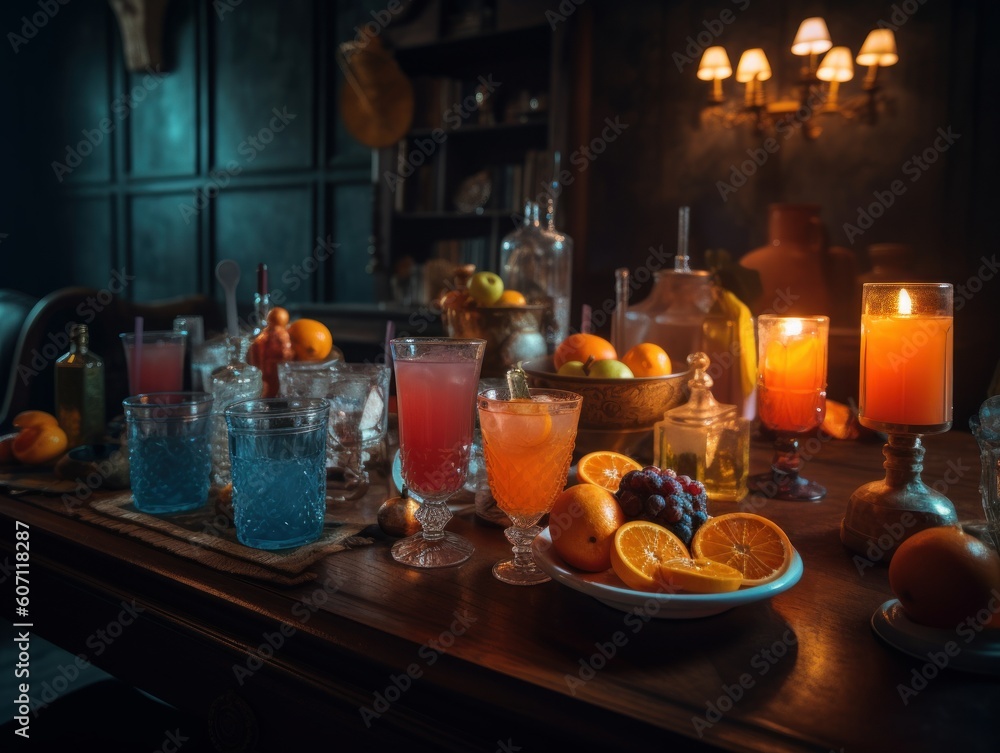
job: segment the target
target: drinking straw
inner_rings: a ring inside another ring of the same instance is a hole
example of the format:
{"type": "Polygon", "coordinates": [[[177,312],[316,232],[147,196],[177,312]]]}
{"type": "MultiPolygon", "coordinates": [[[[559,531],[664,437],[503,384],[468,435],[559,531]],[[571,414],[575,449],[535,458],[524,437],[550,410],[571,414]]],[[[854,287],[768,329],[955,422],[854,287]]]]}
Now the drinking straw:
{"type": "Polygon", "coordinates": [[[616,302],[614,316],[612,323],[612,344],[618,353],[623,353],[625,349],[626,316],[629,297],[629,279],[630,273],[628,267],[620,267],[615,270],[615,298],[616,302]]]}
{"type": "Polygon", "coordinates": [[[592,310],[589,304],[583,304],[581,315],[581,333],[587,334],[591,334],[591,328],[592,310]]]}
{"type": "Polygon", "coordinates": [[[384,343],[384,361],[387,365],[391,364],[391,351],[390,342],[394,337],[394,322],[390,319],[386,324],[385,338],[384,343]]]}
{"type": "Polygon", "coordinates": [[[140,380],[143,336],[144,324],[144,320],[142,316],[136,316],[134,324],[134,340],[132,364],[133,371],[132,388],[136,393],[140,392],[140,380]]]}
{"type": "Polygon", "coordinates": [[[675,271],[691,272],[688,249],[689,243],[689,223],[690,207],[686,206],[682,206],[679,210],[678,229],[678,243],[677,254],[675,257],[675,271]]]}

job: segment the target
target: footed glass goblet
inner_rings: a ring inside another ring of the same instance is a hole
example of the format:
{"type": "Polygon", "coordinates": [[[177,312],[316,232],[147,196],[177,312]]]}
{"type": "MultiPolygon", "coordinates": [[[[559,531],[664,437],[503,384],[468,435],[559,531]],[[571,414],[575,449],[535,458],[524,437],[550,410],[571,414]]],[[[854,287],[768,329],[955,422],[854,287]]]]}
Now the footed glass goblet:
{"type": "Polygon", "coordinates": [[[391,549],[394,560],[416,567],[431,568],[459,564],[470,557],[475,548],[467,539],[444,530],[452,515],[445,501],[464,485],[472,447],[476,393],[486,342],[480,339],[434,338],[398,338],[390,341],[395,371],[400,443],[401,475],[408,489],[422,502],[416,516],[422,527],[421,532],[397,542],[391,549]]]}
{"type": "Polygon", "coordinates": [[[494,564],[493,573],[498,580],[515,585],[533,585],[551,580],[536,564],[530,550],[533,539],[541,530],[537,523],[541,517],[550,511],[557,496],[565,486],[572,457],[583,397],[575,393],[556,390],[531,389],[529,399],[510,400],[508,391],[490,389],[479,394],[478,405],[484,455],[490,489],[500,508],[513,523],[504,533],[513,546],[513,557],[494,564]]]}

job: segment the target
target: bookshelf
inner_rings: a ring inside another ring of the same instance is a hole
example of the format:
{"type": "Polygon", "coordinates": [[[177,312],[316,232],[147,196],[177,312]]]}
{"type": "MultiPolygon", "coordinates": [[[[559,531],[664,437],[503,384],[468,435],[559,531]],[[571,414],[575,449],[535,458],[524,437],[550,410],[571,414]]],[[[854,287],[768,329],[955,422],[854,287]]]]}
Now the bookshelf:
{"type": "Polygon", "coordinates": [[[544,185],[551,180],[554,152],[565,152],[565,31],[551,28],[537,8],[521,3],[526,10],[515,12],[502,0],[494,4],[477,4],[487,12],[477,21],[469,14],[457,15],[448,2],[432,3],[411,36],[401,27],[388,39],[398,64],[414,85],[415,113],[410,131],[397,144],[378,151],[375,254],[386,284],[381,287],[383,300],[399,302],[401,289],[412,303],[426,303],[444,267],[473,263],[477,268],[498,271],[501,239],[519,224],[527,197],[545,202],[544,185]]]}

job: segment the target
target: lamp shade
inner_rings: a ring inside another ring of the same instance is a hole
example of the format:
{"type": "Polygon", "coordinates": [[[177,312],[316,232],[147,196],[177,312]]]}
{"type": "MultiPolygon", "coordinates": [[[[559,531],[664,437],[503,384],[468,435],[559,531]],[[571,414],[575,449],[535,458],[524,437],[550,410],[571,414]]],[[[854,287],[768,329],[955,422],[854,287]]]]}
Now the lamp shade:
{"type": "Polygon", "coordinates": [[[772,73],[769,63],[762,48],[752,48],[743,52],[737,67],[736,80],[740,83],[746,83],[756,79],[762,81],[769,79],[772,73]]]}
{"type": "Polygon", "coordinates": [[[898,56],[893,31],[887,28],[871,30],[868,35],[856,59],[857,64],[864,66],[878,65],[883,67],[894,65],[898,60],[898,56]]]}
{"type": "Polygon", "coordinates": [[[811,17],[806,19],[801,23],[793,42],[791,49],[792,54],[801,56],[825,52],[832,47],[830,36],[825,20],[820,17],[811,17]]]}
{"type": "Polygon", "coordinates": [[[845,46],[839,46],[833,48],[825,55],[816,72],[817,78],[824,81],[846,82],[852,79],[854,74],[851,51],[845,46]]]}
{"type": "Polygon", "coordinates": [[[724,48],[720,46],[715,46],[707,48],[701,60],[697,73],[698,78],[705,81],[730,77],[733,73],[730,61],[724,48]]]}

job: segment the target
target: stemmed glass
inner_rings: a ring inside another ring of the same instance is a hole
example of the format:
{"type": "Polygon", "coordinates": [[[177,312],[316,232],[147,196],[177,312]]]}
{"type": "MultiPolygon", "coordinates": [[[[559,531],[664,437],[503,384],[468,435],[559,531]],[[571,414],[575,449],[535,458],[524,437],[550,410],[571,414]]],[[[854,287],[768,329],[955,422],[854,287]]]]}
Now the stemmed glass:
{"type": "Polygon", "coordinates": [[[557,496],[565,486],[571,461],[583,397],[575,393],[556,390],[530,389],[531,400],[510,400],[508,391],[491,389],[479,394],[478,403],[483,449],[490,489],[499,506],[513,523],[504,533],[513,546],[513,557],[497,563],[493,568],[494,577],[504,582],[516,585],[533,585],[551,580],[536,564],[530,550],[532,541],[541,529],[536,524],[541,517],[550,511],[557,496]]]}
{"type": "Polygon", "coordinates": [[[799,475],[802,459],[799,453],[799,438],[821,426],[825,414],[829,318],[824,316],[784,317],[762,314],[758,319],[758,414],[763,424],[776,433],[771,471],[751,476],[747,483],[751,491],[773,499],[800,501],[817,501],[826,495],[826,488],[799,475]]]}
{"type": "Polygon", "coordinates": [[[486,341],[481,339],[429,338],[395,338],[390,341],[395,373],[400,444],[401,475],[409,490],[421,500],[416,516],[422,527],[421,532],[397,542],[391,549],[394,560],[411,566],[429,568],[459,564],[470,557],[475,548],[467,539],[443,530],[452,515],[445,501],[463,486],[466,478],[473,439],[475,399],[486,341]]]}

